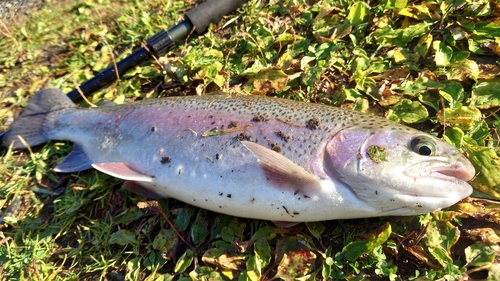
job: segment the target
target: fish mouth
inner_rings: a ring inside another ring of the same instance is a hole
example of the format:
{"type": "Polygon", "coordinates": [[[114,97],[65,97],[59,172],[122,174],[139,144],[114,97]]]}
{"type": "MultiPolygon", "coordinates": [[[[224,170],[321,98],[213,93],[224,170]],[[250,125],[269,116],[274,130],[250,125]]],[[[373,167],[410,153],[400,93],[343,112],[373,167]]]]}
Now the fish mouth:
{"type": "Polygon", "coordinates": [[[458,181],[468,182],[473,178],[475,174],[475,169],[470,162],[466,162],[458,161],[450,163],[449,162],[433,161],[425,161],[413,165],[406,169],[404,172],[405,175],[415,178],[428,177],[433,177],[451,181],[458,181]]]}

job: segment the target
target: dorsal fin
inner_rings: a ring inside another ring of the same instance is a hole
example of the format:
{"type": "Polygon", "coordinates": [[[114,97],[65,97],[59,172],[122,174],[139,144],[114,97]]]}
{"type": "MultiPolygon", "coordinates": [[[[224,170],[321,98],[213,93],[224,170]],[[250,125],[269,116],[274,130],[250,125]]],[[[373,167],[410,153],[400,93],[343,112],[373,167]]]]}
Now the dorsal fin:
{"type": "Polygon", "coordinates": [[[286,157],[270,149],[253,142],[245,141],[240,141],[257,159],[260,166],[269,184],[277,188],[284,189],[289,189],[294,191],[294,193],[301,193],[309,197],[313,197],[314,192],[321,189],[321,184],[320,179],[286,157]]]}

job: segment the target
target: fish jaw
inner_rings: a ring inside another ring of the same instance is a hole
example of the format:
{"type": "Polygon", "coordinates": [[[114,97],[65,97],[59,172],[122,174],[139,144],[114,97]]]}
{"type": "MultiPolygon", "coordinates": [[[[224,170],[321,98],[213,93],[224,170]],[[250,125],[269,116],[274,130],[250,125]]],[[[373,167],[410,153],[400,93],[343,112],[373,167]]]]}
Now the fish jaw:
{"type": "Polygon", "coordinates": [[[416,215],[449,207],[472,193],[472,187],[466,182],[472,179],[475,173],[474,169],[470,162],[453,147],[441,140],[408,127],[383,129],[358,128],[354,127],[340,131],[331,138],[326,145],[324,171],[330,177],[343,182],[358,198],[379,211],[381,215],[416,215]],[[421,138],[432,145],[431,155],[421,155],[411,142],[417,138],[421,138]],[[368,152],[375,146],[382,154],[379,160],[368,152]]]}
{"type": "Polygon", "coordinates": [[[407,168],[404,172],[405,175],[414,179],[415,181],[424,182],[432,180],[440,182],[444,185],[448,185],[454,187],[446,192],[430,189],[426,196],[445,197],[456,196],[459,200],[470,195],[472,192],[472,187],[467,182],[473,178],[475,174],[475,169],[469,161],[459,161],[457,160],[452,162],[450,161],[426,161],[415,164],[407,168]]]}

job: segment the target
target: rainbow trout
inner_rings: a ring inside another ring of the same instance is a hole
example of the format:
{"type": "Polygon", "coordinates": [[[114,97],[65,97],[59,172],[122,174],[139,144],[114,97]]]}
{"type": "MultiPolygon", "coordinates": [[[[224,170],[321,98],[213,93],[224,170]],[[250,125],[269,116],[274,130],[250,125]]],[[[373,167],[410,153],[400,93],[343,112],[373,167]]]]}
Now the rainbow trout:
{"type": "Polygon", "coordinates": [[[52,140],[67,140],[74,143],[73,151],[53,170],[68,173],[93,168],[126,181],[123,186],[148,197],[171,197],[208,210],[241,217],[288,222],[295,222],[385,216],[416,215],[445,208],[470,195],[473,188],[466,182],[473,178],[475,171],[470,162],[456,149],[438,138],[380,117],[360,113],[335,107],[267,97],[214,95],[164,98],[96,108],[78,109],[59,89],[46,89],[36,93],[23,112],[3,136],[3,145],[19,148],[36,145],[52,140]]]}

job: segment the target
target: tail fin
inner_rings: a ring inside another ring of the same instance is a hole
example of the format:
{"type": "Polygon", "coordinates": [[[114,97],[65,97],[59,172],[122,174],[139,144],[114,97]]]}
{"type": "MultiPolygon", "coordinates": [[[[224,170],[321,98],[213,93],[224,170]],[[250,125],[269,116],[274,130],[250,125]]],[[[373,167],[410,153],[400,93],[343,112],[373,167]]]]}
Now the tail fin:
{"type": "Polygon", "coordinates": [[[13,123],[7,131],[3,134],[2,141],[2,146],[8,146],[13,142],[15,148],[24,148],[27,146],[20,140],[20,136],[29,146],[34,146],[48,141],[44,131],[46,122],[55,117],[55,115],[49,113],[64,109],[77,107],[60,89],[45,89],[36,92],[29,102],[27,106],[18,118],[13,123]]]}

